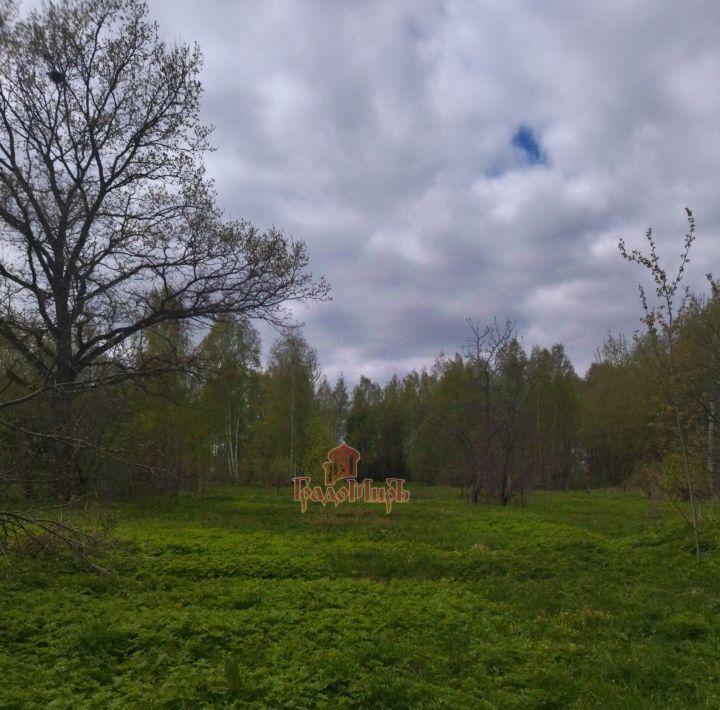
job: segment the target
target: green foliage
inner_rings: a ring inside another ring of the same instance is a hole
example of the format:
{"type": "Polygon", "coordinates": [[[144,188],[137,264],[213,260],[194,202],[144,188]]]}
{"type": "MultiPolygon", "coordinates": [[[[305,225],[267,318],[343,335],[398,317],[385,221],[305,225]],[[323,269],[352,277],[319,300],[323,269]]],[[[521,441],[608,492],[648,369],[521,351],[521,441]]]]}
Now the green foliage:
{"type": "Polygon", "coordinates": [[[360,467],[360,474],[364,477],[373,478],[383,474],[382,461],[378,461],[378,448],[380,437],[380,428],[382,401],[382,390],[380,386],[365,376],[361,376],[359,382],[353,390],[352,397],[347,423],[348,442],[364,455],[360,467]]]}
{"type": "Polygon", "coordinates": [[[303,472],[303,466],[309,457],[312,462],[317,443],[314,439],[318,404],[315,395],[315,387],[319,378],[319,367],[315,350],[309,346],[299,331],[295,330],[289,332],[273,344],[267,368],[262,381],[262,401],[260,411],[262,422],[258,429],[258,460],[261,469],[271,476],[270,481],[280,485],[289,483],[292,476],[303,472]]]}
{"type": "Polygon", "coordinates": [[[202,382],[195,399],[193,422],[206,464],[214,479],[250,482],[253,476],[252,444],[260,408],[260,356],[261,346],[259,334],[248,320],[241,318],[226,318],[215,323],[201,343],[198,353],[203,373],[202,382]]]}
{"type": "Polygon", "coordinates": [[[333,434],[332,424],[324,414],[319,405],[315,405],[307,417],[305,448],[301,461],[301,470],[316,480],[322,480],[323,474],[323,463],[327,458],[327,452],[336,445],[337,441],[333,434]]]}
{"type": "Polygon", "coordinates": [[[414,485],[409,505],[396,507],[389,516],[370,504],[327,511],[312,506],[304,516],[288,495],[257,488],[213,489],[207,496],[181,496],[172,504],[138,500],[119,505],[115,546],[102,561],[116,576],[100,577],[48,561],[19,559],[0,570],[0,638],[0,707],[301,708],[663,708],[715,707],[720,704],[720,607],[717,596],[720,529],[706,525],[709,543],[701,565],[696,565],[681,522],[665,503],[651,519],[644,498],[613,492],[532,494],[526,506],[492,507],[466,505],[453,489],[414,485]]]}
{"type": "MultiPolygon", "coordinates": [[[[0,280],[0,347],[17,361],[7,372],[11,383],[22,385],[20,394],[44,415],[19,422],[22,433],[40,431],[29,450],[20,451],[27,497],[35,496],[34,483],[46,480],[63,501],[88,493],[88,482],[106,462],[82,461],[111,443],[140,444],[146,449],[139,458],[153,483],[158,469],[164,468],[163,483],[203,485],[206,469],[198,463],[208,440],[188,418],[187,380],[170,377],[169,369],[182,364],[189,345],[183,326],[209,325],[232,316],[246,316],[279,325],[290,319],[284,303],[326,300],[330,288],[324,279],[312,280],[306,245],[273,228],[263,232],[246,221],[225,221],[204,166],[211,129],[200,121],[202,53],[197,45],[164,41],[145,0],[58,0],[20,10],[15,0],[0,0],[0,122],[2,126],[0,172],[0,236],[2,240],[0,280]],[[125,395],[118,399],[126,415],[117,438],[80,414],[78,395],[121,386],[160,373],[166,376],[156,395],[174,395],[177,406],[141,412],[125,395]],[[36,463],[45,475],[40,477],[27,473],[36,463]],[[136,338],[145,339],[138,352],[133,352],[136,338]]],[[[125,461],[114,469],[114,493],[128,477],[125,461]]],[[[239,461],[230,460],[234,477],[239,478],[239,461]]],[[[237,400],[233,399],[230,414],[236,422],[237,400]]],[[[1,382],[2,395],[16,395],[1,382]]]]}
{"type": "Polygon", "coordinates": [[[479,454],[477,444],[481,435],[478,413],[480,406],[472,372],[458,354],[455,358],[439,358],[436,362],[432,376],[426,376],[423,391],[418,394],[419,403],[416,430],[409,453],[412,477],[422,481],[469,485],[479,454]]]}
{"type": "Polygon", "coordinates": [[[647,370],[640,352],[627,350],[622,340],[617,340],[609,335],[597,360],[589,369],[582,387],[580,442],[589,455],[589,483],[593,485],[619,485],[629,478],[643,463],[657,460],[663,445],[664,434],[657,392],[653,385],[652,373],[647,370]]]}
{"type": "Polygon", "coordinates": [[[546,488],[575,486],[580,483],[581,473],[577,454],[579,441],[581,394],[580,382],[561,344],[557,344],[548,349],[533,348],[528,365],[528,383],[527,402],[529,418],[528,429],[528,457],[533,463],[533,479],[535,484],[546,488]]]}
{"type": "Polygon", "coordinates": [[[238,663],[237,658],[231,657],[226,659],[224,667],[225,675],[229,689],[234,693],[238,695],[243,688],[243,686],[238,663]]]}

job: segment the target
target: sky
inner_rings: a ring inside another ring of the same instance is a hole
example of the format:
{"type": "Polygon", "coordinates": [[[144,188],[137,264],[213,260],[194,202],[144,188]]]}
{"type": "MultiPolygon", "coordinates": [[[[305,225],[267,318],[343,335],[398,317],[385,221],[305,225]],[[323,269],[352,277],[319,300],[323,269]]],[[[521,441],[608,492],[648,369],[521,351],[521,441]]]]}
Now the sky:
{"type": "MultiPolygon", "coordinates": [[[[686,281],[695,291],[706,291],[705,273],[720,270],[720,3],[708,1],[607,0],[559,1],[326,0],[149,0],[150,13],[170,41],[198,42],[204,54],[202,119],[215,126],[207,166],[227,217],[248,219],[263,228],[274,225],[308,245],[312,272],[329,280],[333,300],[294,309],[330,380],[342,373],[353,383],[362,373],[378,381],[432,364],[439,353],[460,353],[470,332],[466,321],[514,320],[526,348],[563,343],[579,374],[584,373],[609,330],[630,335],[642,325],[637,283],[649,284],[640,266],[623,262],[616,245],[622,236],[630,248],[643,247],[646,229],[652,226],[665,264],[676,269],[686,227],[685,206],[694,210],[698,230],[686,281]]],[[[266,347],[277,334],[263,328],[266,347]]]]}

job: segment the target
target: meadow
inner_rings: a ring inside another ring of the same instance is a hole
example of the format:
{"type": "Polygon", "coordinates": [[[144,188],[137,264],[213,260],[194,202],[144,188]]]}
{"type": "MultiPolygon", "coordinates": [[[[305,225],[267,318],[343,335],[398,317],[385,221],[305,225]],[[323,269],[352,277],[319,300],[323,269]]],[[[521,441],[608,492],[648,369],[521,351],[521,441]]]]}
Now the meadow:
{"type": "Polygon", "coordinates": [[[96,560],[113,573],[100,576],[70,561],[16,556],[0,561],[0,708],[534,708],[720,708],[720,534],[708,510],[704,519],[702,560],[695,561],[690,533],[678,515],[665,505],[651,518],[646,499],[617,491],[532,493],[525,506],[470,506],[454,489],[411,485],[412,499],[386,515],[383,506],[357,505],[326,511],[314,504],[302,515],[289,489],[225,488],[167,501],[129,501],[114,505],[117,522],[96,560]]]}

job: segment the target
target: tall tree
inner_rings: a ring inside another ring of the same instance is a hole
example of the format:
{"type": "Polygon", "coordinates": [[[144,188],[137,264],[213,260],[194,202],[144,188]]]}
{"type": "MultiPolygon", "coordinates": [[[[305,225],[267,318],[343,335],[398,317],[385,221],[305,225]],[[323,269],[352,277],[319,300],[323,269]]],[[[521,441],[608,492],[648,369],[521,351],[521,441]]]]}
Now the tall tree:
{"type": "Polygon", "coordinates": [[[248,319],[233,317],[216,322],[201,343],[198,354],[202,370],[203,384],[197,395],[197,412],[201,413],[197,425],[202,431],[202,445],[209,458],[211,470],[223,472],[231,481],[238,482],[243,476],[247,479],[250,473],[248,460],[249,446],[258,406],[258,377],[261,345],[259,335],[248,319]]]}
{"type": "Polygon", "coordinates": [[[514,496],[524,491],[526,483],[525,467],[523,457],[528,425],[528,408],[527,404],[528,390],[528,358],[520,342],[516,337],[512,337],[499,351],[497,360],[496,379],[496,409],[494,426],[496,437],[493,443],[496,453],[494,457],[495,465],[494,475],[490,482],[496,498],[501,505],[507,505],[514,496]]]}
{"type": "Polygon", "coordinates": [[[575,435],[578,426],[579,408],[578,379],[562,345],[557,343],[549,349],[534,347],[528,365],[528,405],[532,422],[528,431],[530,451],[532,455],[534,483],[545,487],[568,486],[576,468],[577,446],[575,435]]]}
{"type": "Polygon", "coordinates": [[[311,423],[316,424],[316,411],[315,388],[319,378],[319,366],[316,352],[307,342],[297,328],[290,330],[272,346],[265,375],[263,422],[265,428],[264,445],[264,462],[271,472],[277,487],[302,471],[311,439],[311,423]]]}
{"type": "Polygon", "coordinates": [[[361,452],[362,458],[359,471],[359,475],[365,478],[382,477],[383,472],[379,455],[380,425],[382,398],[382,388],[366,376],[361,376],[359,382],[353,389],[347,424],[348,443],[361,452]]]}
{"type": "MultiPolygon", "coordinates": [[[[140,387],[131,387],[127,397],[126,430],[122,434],[128,438],[126,448],[135,452],[134,460],[150,467],[135,472],[132,489],[163,490],[177,491],[183,483],[199,483],[193,454],[198,446],[191,425],[191,407],[194,402],[193,372],[184,366],[191,360],[192,350],[188,325],[184,320],[162,322],[142,332],[135,340],[135,361],[143,364],[136,366],[163,371],[140,387]]],[[[161,294],[153,294],[154,299],[162,298],[161,294]]]]}
{"type": "Polygon", "coordinates": [[[716,497],[720,494],[720,469],[718,462],[717,432],[720,421],[720,282],[708,273],[710,295],[691,295],[681,319],[677,351],[679,366],[684,375],[685,392],[691,415],[694,419],[706,463],[706,485],[707,493],[716,497]]]}
{"type": "Polygon", "coordinates": [[[317,399],[325,424],[326,434],[325,438],[333,444],[338,443],[346,437],[346,425],[349,407],[349,397],[344,377],[342,373],[332,388],[326,378],[322,377],[317,388],[317,399]]]}
{"type": "Polygon", "coordinates": [[[63,0],[29,12],[22,20],[5,11],[0,46],[0,235],[4,248],[0,268],[0,336],[34,370],[33,390],[52,390],[53,433],[64,445],[57,454],[58,493],[67,498],[73,491],[67,468],[73,453],[73,399],[80,389],[143,374],[122,351],[131,337],[163,322],[209,320],[230,314],[242,314],[275,322],[284,321],[281,305],[288,300],[325,298],[328,289],[323,280],[314,281],[308,271],[305,243],[292,241],[273,229],[263,233],[246,222],[224,221],[203,166],[210,130],[199,121],[201,52],[196,46],[164,44],[143,0],[63,0]]]}
{"type": "Polygon", "coordinates": [[[482,425],[477,416],[481,403],[473,367],[458,354],[454,358],[438,357],[430,374],[423,372],[418,381],[419,419],[412,431],[408,455],[413,476],[420,480],[437,483],[442,482],[460,486],[462,493],[474,482],[482,459],[480,444],[482,437],[482,425]]]}
{"type": "Polygon", "coordinates": [[[481,458],[477,466],[475,478],[471,487],[471,500],[476,503],[480,495],[485,490],[488,478],[496,477],[499,464],[495,456],[495,443],[494,438],[497,432],[496,424],[493,420],[494,410],[494,380],[503,351],[510,345],[514,336],[514,325],[508,320],[501,330],[495,319],[491,325],[481,327],[479,323],[468,319],[471,335],[467,341],[467,357],[474,371],[480,405],[475,416],[481,424],[484,440],[480,448],[481,458]]]}
{"type": "Polygon", "coordinates": [[[642,344],[637,342],[632,351],[622,336],[609,334],[587,372],[579,392],[580,427],[579,437],[586,455],[586,484],[597,486],[617,486],[625,483],[641,467],[659,459],[661,447],[660,422],[658,418],[659,402],[650,363],[642,355],[642,344]]]}

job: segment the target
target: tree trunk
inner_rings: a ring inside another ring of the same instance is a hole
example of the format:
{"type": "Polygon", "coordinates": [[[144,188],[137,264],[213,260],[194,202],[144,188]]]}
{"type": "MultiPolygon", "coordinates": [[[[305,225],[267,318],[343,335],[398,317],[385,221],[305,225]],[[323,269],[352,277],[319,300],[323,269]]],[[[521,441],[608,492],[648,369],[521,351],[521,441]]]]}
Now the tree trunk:
{"type": "Polygon", "coordinates": [[[484,422],[485,462],[477,461],[474,480],[469,490],[469,498],[472,503],[476,504],[484,486],[484,477],[483,472],[488,466],[490,462],[490,452],[492,440],[490,430],[490,384],[489,375],[486,371],[485,375],[484,392],[485,396],[484,409],[484,422]]]}
{"type": "Polygon", "coordinates": [[[708,482],[711,496],[716,497],[720,491],[716,478],[715,465],[715,427],[716,405],[714,394],[711,394],[709,404],[709,411],[707,431],[708,435],[708,455],[707,459],[708,477],[708,482]]]}
{"type": "Polygon", "coordinates": [[[502,475],[500,496],[499,501],[502,506],[506,506],[511,498],[509,487],[509,475],[507,469],[505,469],[502,475]]]}
{"type": "Polygon", "coordinates": [[[58,388],[52,395],[50,405],[52,417],[52,440],[49,446],[51,472],[51,486],[55,493],[62,501],[66,502],[71,499],[82,479],[76,465],[76,446],[69,440],[72,435],[73,405],[72,395],[65,388],[58,388]]]}
{"type": "Polygon", "coordinates": [[[680,415],[679,407],[677,399],[673,399],[673,404],[675,412],[677,431],[681,446],[682,458],[692,515],[692,524],[696,557],[699,561],[700,557],[699,522],[698,506],[695,496],[693,483],[690,470],[685,436],[680,415]]]}
{"type": "Polygon", "coordinates": [[[474,504],[478,502],[480,496],[484,489],[485,476],[484,475],[484,470],[488,463],[487,459],[484,463],[476,459],[473,467],[471,479],[472,481],[468,487],[468,500],[474,504]]]}

